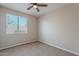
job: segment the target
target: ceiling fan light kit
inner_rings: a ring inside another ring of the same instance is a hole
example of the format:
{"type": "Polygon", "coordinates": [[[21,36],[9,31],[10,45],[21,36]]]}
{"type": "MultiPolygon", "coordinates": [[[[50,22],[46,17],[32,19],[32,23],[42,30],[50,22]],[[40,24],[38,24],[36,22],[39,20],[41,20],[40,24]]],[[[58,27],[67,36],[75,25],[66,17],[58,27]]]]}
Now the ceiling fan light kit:
{"type": "Polygon", "coordinates": [[[37,5],[33,5],[33,8],[38,8],[38,6],[37,5]]]}
{"type": "Polygon", "coordinates": [[[47,4],[35,3],[29,3],[33,6],[28,7],[27,10],[31,10],[29,9],[34,8],[37,10],[38,13],[40,11],[38,7],[47,7],[47,4]]]}

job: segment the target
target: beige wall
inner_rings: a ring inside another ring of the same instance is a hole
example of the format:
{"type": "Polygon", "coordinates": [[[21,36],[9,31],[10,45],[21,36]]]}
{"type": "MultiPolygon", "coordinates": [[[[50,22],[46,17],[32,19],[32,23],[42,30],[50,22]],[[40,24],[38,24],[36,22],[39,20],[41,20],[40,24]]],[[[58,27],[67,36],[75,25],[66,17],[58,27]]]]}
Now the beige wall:
{"type": "Polygon", "coordinates": [[[79,54],[79,4],[71,4],[69,5],[68,5],[64,7],[51,12],[51,13],[48,14],[41,17],[37,20],[37,18],[33,16],[29,15],[27,15],[23,13],[9,9],[0,7],[0,49],[4,49],[5,48],[14,46],[27,43],[35,41],[37,41],[37,36],[39,39],[39,41],[49,44],[53,46],[59,47],[63,49],[63,48],[74,53],[79,54]],[[10,13],[12,14],[24,16],[28,17],[28,34],[13,34],[9,35],[9,33],[7,36],[6,31],[6,20],[5,15],[6,13],[10,13]],[[36,35],[39,34],[39,36],[36,35]],[[38,29],[37,27],[38,25],[38,29]]]}
{"type": "Polygon", "coordinates": [[[36,17],[29,15],[16,11],[6,8],[2,7],[0,7],[0,49],[2,49],[14,46],[27,43],[32,42],[37,40],[37,21],[36,17]],[[26,34],[6,34],[6,13],[11,13],[12,14],[24,16],[28,18],[28,33],[26,34]]]}
{"type": "Polygon", "coordinates": [[[58,9],[54,11],[39,18],[39,41],[49,44],[53,46],[60,47],[58,48],[64,49],[71,52],[78,54],[79,54],[79,4],[70,4],[62,8],[58,9]]]}

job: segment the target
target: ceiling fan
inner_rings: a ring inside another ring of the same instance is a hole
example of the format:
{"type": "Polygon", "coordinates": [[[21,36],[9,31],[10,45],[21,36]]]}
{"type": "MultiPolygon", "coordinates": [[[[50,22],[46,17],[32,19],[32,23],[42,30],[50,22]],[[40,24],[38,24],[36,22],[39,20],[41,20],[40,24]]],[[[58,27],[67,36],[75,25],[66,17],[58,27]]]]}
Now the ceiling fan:
{"type": "Polygon", "coordinates": [[[38,11],[37,12],[41,11],[39,9],[39,7],[47,7],[47,4],[41,3],[29,3],[32,5],[26,9],[29,10],[32,8],[34,8],[38,11]]]}

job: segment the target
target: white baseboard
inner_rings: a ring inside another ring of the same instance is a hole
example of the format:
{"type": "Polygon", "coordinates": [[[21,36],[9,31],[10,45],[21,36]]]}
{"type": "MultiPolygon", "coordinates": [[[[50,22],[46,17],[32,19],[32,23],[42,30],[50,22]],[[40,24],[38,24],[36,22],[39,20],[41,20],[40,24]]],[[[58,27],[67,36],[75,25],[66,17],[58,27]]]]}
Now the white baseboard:
{"type": "Polygon", "coordinates": [[[60,49],[71,53],[76,55],[79,56],[79,54],[75,52],[71,51],[67,49],[65,49],[56,45],[54,45],[46,41],[38,40],[41,42],[49,45],[60,49]]]}
{"type": "Polygon", "coordinates": [[[13,47],[25,44],[32,43],[30,42],[35,42],[37,40],[31,40],[33,41],[29,41],[21,43],[20,43],[13,45],[5,47],[0,48],[0,50],[1,50],[13,47]]]}

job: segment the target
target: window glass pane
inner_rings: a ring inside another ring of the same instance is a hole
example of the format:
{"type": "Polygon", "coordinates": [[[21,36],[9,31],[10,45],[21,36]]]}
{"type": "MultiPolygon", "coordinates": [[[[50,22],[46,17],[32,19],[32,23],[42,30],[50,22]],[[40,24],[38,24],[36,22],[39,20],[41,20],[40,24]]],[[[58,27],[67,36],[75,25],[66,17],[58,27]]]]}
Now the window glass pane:
{"type": "Polygon", "coordinates": [[[17,21],[18,17],[14,15],[8,14],[7,14],[6,18],[7,16],[7,22],[6,20],[7,24],[7,34],[13,34],[17,29],[17,21]]]}
{"type": "Polygon", "coordinates": [[[20,32],[24,32],[27,33],[27,18],[25,17],[19,16],[19,30],[20,32]]]}
{"type": "Polygon", "coordinates": [[[26,26],[27,22],[25,17],[21,17],[20,15],[19,20],[19,26],[26,26]]]}

